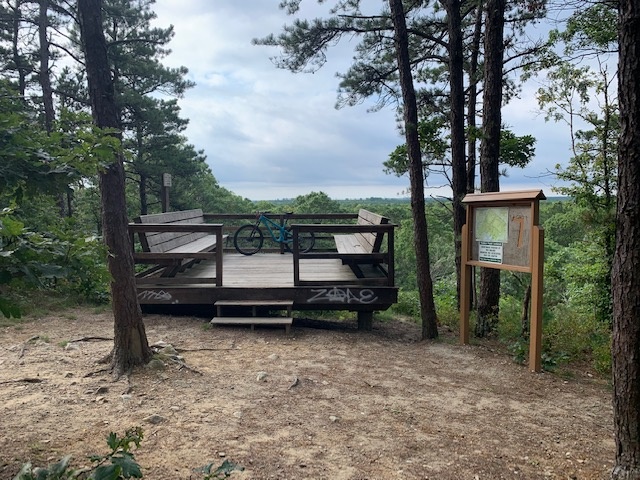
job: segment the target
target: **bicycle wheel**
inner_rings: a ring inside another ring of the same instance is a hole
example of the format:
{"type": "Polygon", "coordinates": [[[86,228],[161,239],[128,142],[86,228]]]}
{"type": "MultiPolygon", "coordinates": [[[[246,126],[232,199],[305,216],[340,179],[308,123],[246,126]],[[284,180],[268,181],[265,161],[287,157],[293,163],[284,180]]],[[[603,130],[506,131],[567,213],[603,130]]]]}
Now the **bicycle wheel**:
{"type": "Polygon", "coordinates": [[[234,246],[238,252],[244,255],[252,255],[258,252],[262,248],[264,239],[263,233],[259,227],[253,224],[248,224],[239,228],[234,235],[234,246]]]}
{"type": "MultiPolygon", "coordinates": [[[[300,252],[305,253],[310,251],[313,247],[315,243],[315,236],[313,232],[302,232],[298,238],[299,242],[299,246],[300,252]]],[[[290,252],[292,251],[293,243],[292,234],[290,229],[286,229],[286,234],[285,249],[290,252]]]]}

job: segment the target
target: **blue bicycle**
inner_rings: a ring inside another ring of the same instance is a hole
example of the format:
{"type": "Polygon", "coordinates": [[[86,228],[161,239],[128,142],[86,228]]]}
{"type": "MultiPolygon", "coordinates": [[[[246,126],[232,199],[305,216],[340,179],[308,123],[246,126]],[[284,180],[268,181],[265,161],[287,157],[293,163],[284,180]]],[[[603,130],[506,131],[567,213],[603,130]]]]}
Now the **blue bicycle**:
{"type": "MultiPolygon", "coordinates": [[[[293,247],[293,236],[291,232],[291,227],[287,225],[287,220],[281,225],[275,222],[266,216],[269,212],[257,213],[257,215],[255,223],[241,226],[236,232],[234,236],[234,245],[237,251],[244,255],[253,255],[261,250],[264,242],[264,235],[260,225],[262,224],[268,231],[273,241],[284,245],[285,250],[291,251],[293,247]]],[[[311,250],[315,243],[315,237],[313,232],[304,232],[299,235],[298,242],[300,252],[307,252],[311,250]]]]}

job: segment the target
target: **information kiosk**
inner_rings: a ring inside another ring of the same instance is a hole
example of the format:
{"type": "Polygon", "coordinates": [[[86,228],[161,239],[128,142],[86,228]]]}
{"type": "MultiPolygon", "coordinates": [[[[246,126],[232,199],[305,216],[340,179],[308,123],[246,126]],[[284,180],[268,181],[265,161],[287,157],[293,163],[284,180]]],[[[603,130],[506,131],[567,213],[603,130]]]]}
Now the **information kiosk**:
{"type": "Polygon", "coordinates": [[[460,343],[469,344],[469,317],[471,298],[471,281],[474,267],[492,268],[531,273],[531,304],[529,366],[531,371],[541,372],[542,308],[543,268],[544,254],[544,231],[539,225],[539,201],[546,198],[541,190],[528,190],[524,191],[496,192],[465,195],[463,202],[466,206],[466,223],[462,231],[460,318],[460,343]]]}

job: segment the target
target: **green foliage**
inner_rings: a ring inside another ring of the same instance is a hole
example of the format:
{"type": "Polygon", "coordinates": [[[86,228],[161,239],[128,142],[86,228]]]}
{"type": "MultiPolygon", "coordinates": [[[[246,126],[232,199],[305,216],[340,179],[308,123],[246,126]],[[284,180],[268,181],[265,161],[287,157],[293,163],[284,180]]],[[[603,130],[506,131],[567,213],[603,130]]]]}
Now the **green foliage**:
{"type": "Polygon", "coordinates": [[[112,431],[107,438],[107,443],[111,451],[104,455],[97,455],[90,457],[94,465],[94,471],[88,478],[92,480],[115,480],[131,478],[142,478],[142,473],[140,467],[135,460],[134,454],[132,452],[133,445],[138,448],[143,438],[143,430],[139,427],[127,430],[124,437],[119,437],[112,431]]]}
{"type": "Polygon", "coordinates": [[[201,473],[204,474],[203,480],[221,480],[230,477],[233,471],[242,471],[245,469],[232,462],[227,459],[225,459],[223,463],[217,467],[215,467],[216,463],[210,463],[203,467],[193,470],[197,473],[201,473]]]}
{"type": "Polygon", "coordinates": [[[617,10],[615,4],[607,2],[585,2],[582,7],[576,9],[567,21],[566,30],[562,32],[555,30],[550,33],[552,41],[561,41],[565,43],[565,52],[568,56],[578,52],[591,51],[595,50],[609,52],[617,49],[617,10]]]}
{"type": "MultiPolygon", "coordinates": [[[[548,75],[551,80],[549,85],[538,92],[540,106],[547,113],[547,118],[566,123],[570,128],[574,156],[568,162],[557,165],[556,176],[565,183],[554,190],[573,198],[578,209],[574,209],[573,215],[584,223],[584,227],[576,230],[584,232],[588,250],[597,249],[592,254],[599,266],[605,264],[598,287],[594,293],[597,299],[599,316],[603,321],[609,321],[611,314],[610,280],[615,242],[615,220],[617,181],[617,141],[620,129],[619,114],[612,82],[616,75],[609,75],[605,64],[601,64],[599,71],[594,72],[588,67],[577,67],[567,62],[559,62],[548,75]],[[583,126],[578,130],[577,125],[583,126]]],[[[559,218],[565,224],[569,223],[566,218],[559,218]]]]}
{"type": "Polygon", "coordinates": [[[453,330],[459,327],[460,316],[457,304],[457,298],[455,274],[451,274],[448,278],[434,282],[434,297],[439,324],[444,325],[453,330]]]}
{"type": "Polygon", "coordinates": [[[9,198],[20,203],[24,196],[36,192],[45,192],[52,193],[58,191],[65,183],[66,176],[71,172],[71,168],[58,161],[53,152],[58,148],[56,139],[50,138],[36,120],[36,110],[34,106],[20,100],[18,92],[7,80],[0,79],[0,109],[4,113],[0,118],[0,174],[0,197],[9,198]]]}
{"type": "MultiPolygon", "coordinates": [[[[566,302],[546,306],[543,318],[543,345],[542,358],[543,368],[549,371],[575,361],[590,360],[595,370],[606,375],[610,372],[611,362],[610,346],[611,334],[608,324],[599,321],[592,310],[575,308],[566,302]]],[[[527,332],[523,332],[521,321],[522,299],[504,294],[500,302],[500,318],[497,328],[499,338],[506,344],[515,362],[524,363],[528,358],[529,339],[527,332]]],[[[568,295],[571,301],[573,292],[568,295]]]]}
{"type": "MultiPolygon", "coordinates": [[[[450,166],[450,162],[447,157],[449,150],[450,138],[444,134],[447,128],[447,124],[443,118],[439,116],[426,120],[420,120],[418,128],[425,179],[432,173],[440,173],[446,171],[450,166]]],[[[500,164],[511,167],[522,168],[526,167],[535,155],[535,145],[536,139],[530,135],[518,136],[504,126],[500,134],[500,164]]],[[[408,170],[408,160],[406,144],[398,146],[384,163],[386,173],[401,176],[406,174],[408,170]]]]}
{"type": "Polygon", "coordinates": [[[525,168],[535,155],[535,146],[536,139],[530,135],[516,136],[511,130],[503,128],[500,134],[500,163],[505,164],[511,167],[525,168]]]}
{"type": "Polygon", "coordinates": [[[143,430],[139,427],[128,429],[122,438],[111,432],[107,438],[107,444],[111,450],[106,455],[95,455],[90,457],[92,464],[91,468],[75,469],[70,467],[71,456],[65,456],[58,462],[45,468],[33,468],[31,463],[25,464],[13,480],[64,480],[68,479],[107,480],[116,480],[143,477],[142,472],[132,452],[133,445],[138,448],[143,438],[143,430]]]}
{"type": "Polygon", "coordinates": [[[418,322],[421,317],[419,296],[417,290],[401,289],[398,294],[398,303],[394,304],[391,309],[395,314],[407,316],[418,322]]]}
{"type": "MultiPolygon", "coordinates": [[[[13,480],[117,480],[135,478],[143,478],[143,472],[134,455],[133,448],[139,448],[143,438],[143,430],[139,426],[127,430],[122,438],[112,431],[107,438],[107,444],[110,450],[106,454],[89,456],[92,466],[78,469],[71,468],[71,456],[67,455],[58,462],[46,467],[33,467],[31,463],[25,463],[13,480]]],[[[245,469],[227,459],[216,468],[214,462],[193,470],[197,473],[203,475],[202,480],[222,480],[231,476],[233,471],[241,471],[245,469]]]]}
{"type": "Polygon", "coordinates": [[[578,360],[590,358],[595,369],[602,373],[609,373],[611,364],[610,350],[611,334],[609,326],[598,320],[594,314],[589,315],[584,312],[578,312],[566,305],[558,305],[552,309],[550,319],[544,323],[543,351],[556,360],[558,364],[578,360]]]}
{"type": "Polygon", "coordinates": [[[321,192],[314,192],[304,195],[297,196],[294,200],[291,206],[292,210],[296,213],[342,213],[343,210],[339,202],[330,198],[326,193],[319,191],[321,192]]]}
{"type": "MultiPolygon", "coordinates": [[[[17,216],[17,212],[12,209],[5,209],[0,214],[0,284],[26,293],[30,291],[33,296],[35,290],[54,290],[59,293],[79,294],[88,301],[102,304],[108,300],[108,283],[110,279],[105,262],[106,252],[104,245],[98,237],[77,235],[81,230],[73,219],[63,220],[56,216],[58,223],[54,222],[50,225],[44,224],[40,226],[50,232],[42,233],[28,229],[17,216]]],[[[20,317],[20,311],[17,304],[0,293],[0,311],[7,317],[20,317]]]]}
{"type": "Polygon", "coordinates": [[[64,275],[57,279],[56,289],[78,294],[83,298],[93,303],[100,304],[107,303],[109,299],[109,282],[111,278],[106,265],[107,250],[101,238],[94,235],[79,236],[78,231],[73,229],[74,221],[70,219],[65,226],[65,229],[58,232],[58,237],[61,243],[62,255],[59,261],[64,270],[64,275]]]}
{"type": "MultiPolygon", "coordinates": [[[[445,119],[440,116],[437,116],[432,118],[419,121],[418,130],[424,172],[426,178],[432,170],[441,171],[449,146],[448,138],[444,138],[444,131],[446,127],[445,119]]],[[[388,160],[384,161],[385,172],[389,174],[393,173],[397,176],[405,175],[408,171],[409,163],[407,148],[405,144],[399,146],[390,154],[388,160]]]]}

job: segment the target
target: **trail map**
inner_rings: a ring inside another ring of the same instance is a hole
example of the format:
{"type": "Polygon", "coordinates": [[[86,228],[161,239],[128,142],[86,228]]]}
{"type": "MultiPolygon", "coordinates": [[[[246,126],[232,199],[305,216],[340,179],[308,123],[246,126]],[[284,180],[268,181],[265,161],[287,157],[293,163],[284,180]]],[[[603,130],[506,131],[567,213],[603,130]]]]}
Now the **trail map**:
{"type": "Polygon", "coordinates": [[[475,240],[481,242],[490,242],[507,243],[508,239],[509,215],[509,208],[495,207],[497,208],[477,208],[475,211],[475,240]]]}

